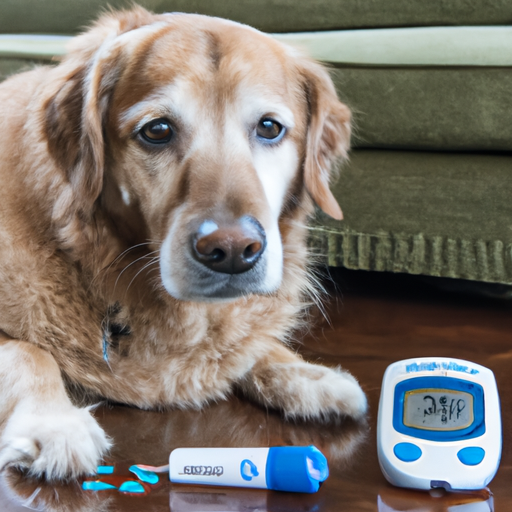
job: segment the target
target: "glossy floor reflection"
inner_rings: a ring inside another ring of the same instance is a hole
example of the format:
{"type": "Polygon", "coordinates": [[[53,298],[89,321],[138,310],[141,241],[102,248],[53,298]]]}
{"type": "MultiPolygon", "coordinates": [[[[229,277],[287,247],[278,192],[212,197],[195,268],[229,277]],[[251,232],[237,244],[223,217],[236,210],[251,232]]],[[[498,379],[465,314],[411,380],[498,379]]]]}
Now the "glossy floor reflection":
{"type": "Polygon", "coordinates": [[[512,454],[509,446],[512,439],[512,380],[510,374],[512,358],[512,303],[436,290],[419,278],[359,272],[333,271],[336,285],[330,285],[331,297],[327,304],[328,323],[318,311],[316,327],[299,348],[307,359],[333,366],[340,365],[352,372],[360,381],[368,395],[371,410],[366,423],[340,422],[327,425],[285,422],[278,414],[262,409],[238,396],[200,411],[147,412],[123,406],[105,405],[96,410],[96,417],[116,442],[109,461],[116,464],[116,472],[123,473],[130,463],[166,464],[170,450],[180,446],[258,446],[314,444],[328,457],[331,475],[317,494],[309,495],[256,490],[172,485],[165,479],[144,496],[123,495],[115,491],[85,492],[75,483],[52,486],[13,472],[4,475],[0,489],[0,512],[19,512],[31,509],[66,512],[169,511],[175,512],[244,511],[333,511],[488,512],[494,510],[512,510],[512,454]],[[432,494],[393,488],[387,484],[379,469],[375,444],[375,426],[382,374],[389,364],[400,359],[434,355],[471,359],[495,371],[502,402],[504,449],[500,470],[487,491],[461,494],[432,494]]]}

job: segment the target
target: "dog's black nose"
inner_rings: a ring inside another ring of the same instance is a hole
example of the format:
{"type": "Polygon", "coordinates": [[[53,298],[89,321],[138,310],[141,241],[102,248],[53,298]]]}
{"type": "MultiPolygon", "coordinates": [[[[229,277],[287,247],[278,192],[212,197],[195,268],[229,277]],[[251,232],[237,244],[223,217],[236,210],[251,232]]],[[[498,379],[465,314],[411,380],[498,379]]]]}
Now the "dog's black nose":
{"type": "Polygon", "coordinates": [[[231,223],[222,223],[211,220],[204,221],[193,238],[193,248],[192,253],[195,259],[213,271],[230,274],[239,274],[252,269],[265,250],[266,244],[266,237],[264,229],[257,220],[249,216],[245,216],[231,223]]]}

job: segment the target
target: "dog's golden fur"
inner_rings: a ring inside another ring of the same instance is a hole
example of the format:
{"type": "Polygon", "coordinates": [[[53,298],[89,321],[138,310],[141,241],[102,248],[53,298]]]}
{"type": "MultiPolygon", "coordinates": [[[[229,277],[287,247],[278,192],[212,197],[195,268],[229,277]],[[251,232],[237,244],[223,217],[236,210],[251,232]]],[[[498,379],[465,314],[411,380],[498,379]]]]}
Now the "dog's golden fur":
{"type": "Polygon", "coordinates": [[[73,407],[65,391],[64,381],[93,395],[145,408],[198,406],[227,397],[234,385],[260,404],[282,410],[286,416],[319,419],[335,414],[361,416],[366,411],[366,400],[355,379],[343,371],[306,363],[285,345],[303,312],[308,285],[305,223],[315,201],[329,215],[341,219],[341,212],[328,187],[330,162],[347,154],[350,113],[338,100],[326,70],[293,50],[248,27],[218,19],[189,15],[153,15],[139,7],[129,11],[104,15],[92,29],[73,40],[69,53],[57,67],[41,67],[10,78],[0,86],[0,262],[0,328],[8,334],[0,342],[0,468],[12,464],[28,466],[33,473],[55,479],[91,471],[110,443],[87,409],[73,407]],[[254,217],[268,234],[267,253],[256,270],[228,278],[220,285],[210,276],[203,282],[188,251],[191,225],[211,216],[254,217]],[[140,139],[140,125],[154,118],[171,118],[175,137],[165,148],[149,145],[140,139]],[[255,139],[254,128],[261,116],[276,116],[287,130],[282,141],[272,146],[255,139]]]}

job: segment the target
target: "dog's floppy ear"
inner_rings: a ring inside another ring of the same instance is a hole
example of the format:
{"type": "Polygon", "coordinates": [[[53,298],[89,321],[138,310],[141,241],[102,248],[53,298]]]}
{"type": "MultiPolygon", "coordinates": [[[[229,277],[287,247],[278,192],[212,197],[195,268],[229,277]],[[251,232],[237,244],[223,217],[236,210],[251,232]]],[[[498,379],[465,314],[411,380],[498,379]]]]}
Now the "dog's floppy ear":
{"type": "Polygon", "coordinates": [[[84,213],[91,210],[101,191],[103,181],[104,159],[103,121],[109,94],[115,80],[116,71],[119,66],[114,52],[102,57],[101,46],[94,57],[78,51],[69,57],[63,64],[63,73],[58,90],[47,100],[45,107],[45,125],[49,151],[51,155],[65,174],[73,192],[75,204],[84,213]]]}
{"type": "Polygon", "coordinates": [[[45,124],[49,151],[59,167],[63,170],[73,191],[74,200],[79,202],[82,212],[89,211],[101,192],[103,180],[104,159],[103,118],[108,91],[104,77],[108,76],[107,65],[102,62],[95,62],[89,71],[85,64],[72,70],[64,79],[60,89],[47,102],[45,112],[45,124]]]}
{"type": "Polygon", "coordinates": [[[129,11],[105,15],[88,31],[74,39],[69,49],[69,53],[59,67],[61,71],[57,87],[49,96],[45,105],[44,119],[49,151],[59,167],[63,170],[72,189],[75,206],[82,217],[87,217],[102,190],[105,154],[103,130],[103,123],[109,99],[123,65],[122,46],[115,42],[116,37],[124,33],[152,22],[151,14],[145,10],[137,7],[129,11]]]}
{"type": "Polygon", "coordinates": [[[350,125],[351,113],[347,106],[338,100],[334,86],[328,72],[320,65],[311,61],[302,61],[304,84],[309,110],[309,121],[305,162],[304,169],[304,177],[306,189],[319,207],[330,216],[338,220],[342,220],[343,216],[341,209],[329,188],[331,165],[336,159],[346,158],[349,147],[351,129],[350,125]]]}

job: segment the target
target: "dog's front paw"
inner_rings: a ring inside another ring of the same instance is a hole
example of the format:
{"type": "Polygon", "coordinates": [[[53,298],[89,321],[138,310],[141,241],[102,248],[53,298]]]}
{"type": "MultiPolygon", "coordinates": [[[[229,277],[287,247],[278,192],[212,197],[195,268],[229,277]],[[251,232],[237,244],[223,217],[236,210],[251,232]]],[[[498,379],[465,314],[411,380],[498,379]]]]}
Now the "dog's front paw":
{"type": "Polygon", "coordinates": [[[73,478],[83,474],[94,474],[101,456],[111,447],[110,440],[87,409],[69,408],[39,412],[18,408],[9,419],[0,441],[0,470],[10,466],[14,466],[27,469],[32,476],[45,477],[50,480],[73,478]]]}
{"type": "Polygon", "coordinates": [[[363,417],[367,410],[367,398],[355,378],[348,373],[340,370],[302,362],[295,363],[283,363],[272,365],[254,375],[255,383],[255,389],[260,396],[259,400],[270,406],[282,409],[287,417],[325,420],[335,416],[349,416],[357,419],[363,417]]]}

